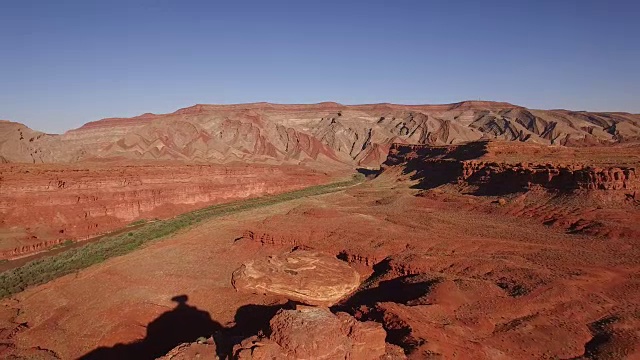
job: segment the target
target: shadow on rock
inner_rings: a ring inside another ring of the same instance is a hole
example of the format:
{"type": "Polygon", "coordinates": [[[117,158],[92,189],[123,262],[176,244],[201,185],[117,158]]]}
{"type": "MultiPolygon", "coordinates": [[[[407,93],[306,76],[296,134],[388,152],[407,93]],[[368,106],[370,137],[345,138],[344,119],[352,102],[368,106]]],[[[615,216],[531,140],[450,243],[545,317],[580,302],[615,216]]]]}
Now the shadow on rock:
{"type": "Polygon", "coordinates": [[[262,332],[267,332],[269,328],[269,323],[279,310],[284,309],[295,309],[295,302],[289,302],[284,304],[266,305],[258,305],[252,304],[241,306],[237,311],[234,318],[234,322],[219,332],[214,337],[217,348],[217,354],[221,359],[225,359],[231,356],[234,346],[241,343],[244,339],[262,332]]]}
{"type": "Polygon", "coordinates": [[[211,319],[209,313],[187,304],[188,295],[179,295],[171,299],[178,304],[173,309],[164,313],[148,324],[146,337],[138,341],[126,344],[117,344],[112,347],[100,347],[81,357],[82,360],[107,359],[154,359],[164,355],[179,344],[190,342],[194,342],[200,337],[208,337],[223,329],[219,323],[211,319]]]}
{"type": "Polygon", "coordinates": [[[410,179],[418,182],[410,187],[423,190],[432,189],[447,184],[455,184],[463,173],[463,162],[469,160],[477,159],[488,153],[488,141],[477,141],[464,144],[445,146],[412,145],[394,144],[384,165],[389,166],[403,165],[402,174],[411,176],[410,179]]]}
{"type": "MultiPolygon", "coordinates": [[[[407,355],[411,353],[425,342],[424,338],[414,337],[412,328],[394,315],[379,307],[379,303],[395,303],[409,306],[424,305],[430,303],[426,298],[432,289],[441,279],[424,274],[402,276],[388,280],[380,281],[376,285],[362,289],[344,301],[331,307],[331,312],[346,312],[361,321],[374,321],[382,324],[386,332],[386,342],[401,347],[407,355]]],[[[388,263],[385,261],[373,267],[375,272],[371,279],[375,281],[375,278],[387,272],[388,263]]]]}
{"type": "Polygon", "coordinates": [[[376,169],[361,167],[360,167],[355,170],[359,173],[363,175],[368,179],[372,179],[378,176],[382,171],[380,168],[376,169]]]}
{"type": "Polygon", "coordinates": [[[427,295],[433,286],[442,280],[422,275],[406,275],[389,280],[381,281],[377,286],[360,290],[341,303],[332,307],[332,311],[344,311],[349,313],[353,313],[355,309],[363,305],[372,306],[380,302],[392,302],[410,306],[422,304],[421,298],[427,295]]]}

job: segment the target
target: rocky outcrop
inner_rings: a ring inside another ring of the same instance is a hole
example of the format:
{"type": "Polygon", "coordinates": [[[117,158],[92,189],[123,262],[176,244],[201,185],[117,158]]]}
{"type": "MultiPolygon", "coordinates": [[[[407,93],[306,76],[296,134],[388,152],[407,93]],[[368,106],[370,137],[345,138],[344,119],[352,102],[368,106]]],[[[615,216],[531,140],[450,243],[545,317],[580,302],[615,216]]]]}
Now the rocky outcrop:
{"type": "Polygon", "coordinates": [[[392,359],[401,359],[405,358],[401,349],[387,345],[385,341],[386,333],[380,324],[373,322],[359,322],[346,313],[333,314],[329,310],[321,308],[300,307],[295,310],[282,310],[271,319],[269,336],[262,335],[249,338],[234,348],[234,357],[241,360],[282,359],[319,359],[336,360],[349,359],[353,360],[392,359]]]}
{"type": "Polygon", "coordinates": [[[262,245],[279,245],[290,246],[295,247],[300,245],[299,237],[289,233],[279,234],[257,230],[245,230],[242,235],[240,239],[244,239],[255,242],[259,243],[262,245]]]}
{"type": "Polygon", "coordinates": [[[219,359],[215,342],[205,343],[185,343],[177,346],[164,356],[157,359],[158,360],[180,360],[203,359],[219,359]]]}
{"type": "Polygon", "coordinates": [[[10,162],[73,162],[90,159],[127,159],[196,161],[226,163],[231,161],[329,164],[336,167],[344,164],[376,167],[383,161],[392,142],[431,145],[450,145],[485,139],[494,139],[548,145],[587,146],[634,142],[640,140],[640,115],[621,113],[595,113],[560,110],[533,110],[506,103],[473,101],[446,105],[397,105],[393,104],[347,105],[328,103],[301,105],[282,105],[263,103],[228,105],[198,105],[167,114],[145,114],[131,118],[111,118],[91,122],[59,136],[52,136],[39,133],[17,123],[1,122],[0,127],[6,135],[0,135],[0,157],[10,162]]]}
{"type": "Polygon", "coordinates": [[[251,261],[243,265],[233,273],[232,284],[236,290],[265,294],[280,295],[290,300],[309,305],[330,306],[336,303],[357,289],[360,284],[360,275],[346,263],[332,256],[318,252],[302,250],[296,250],[292,252],[251,261]]]}
{"type": "Polygon", "coordinates": [[[157,166],[138,165],[134,166],[105,164],[49,165],[39,165],[5,164],[0,167],[0,227],[7,230],[1,234],[0,258],[9,258],[40,251],[68,240],[82,240],[121,228],[140,219],[165,218],[209,205],[294,190],[330,181],[330,177],[325,174],[300,167],[257,165],[250,166],[234,165],[183,165],[174,163],[157,166]]]}

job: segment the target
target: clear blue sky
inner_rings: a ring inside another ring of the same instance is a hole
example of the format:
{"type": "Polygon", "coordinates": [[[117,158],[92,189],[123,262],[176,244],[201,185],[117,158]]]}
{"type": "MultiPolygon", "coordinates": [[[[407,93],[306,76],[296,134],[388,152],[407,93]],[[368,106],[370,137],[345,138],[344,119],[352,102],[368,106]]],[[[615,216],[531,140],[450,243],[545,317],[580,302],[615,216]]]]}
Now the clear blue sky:
{"type": "Polygon", "coordinates": [[[0,0],[0,118],[22,122],[35,129],[57,133],[96,119],[113,116],[133,116],[146,112],[165,113],[197,103],[234,103],[264,101],[283,103],[308,103],[324,101],[347,103],[447,103],[470,99],[506,101],[534,108],[559,108],[640,112],[640,0],[474,1],[374,1],[194,1],[0,0]]]}

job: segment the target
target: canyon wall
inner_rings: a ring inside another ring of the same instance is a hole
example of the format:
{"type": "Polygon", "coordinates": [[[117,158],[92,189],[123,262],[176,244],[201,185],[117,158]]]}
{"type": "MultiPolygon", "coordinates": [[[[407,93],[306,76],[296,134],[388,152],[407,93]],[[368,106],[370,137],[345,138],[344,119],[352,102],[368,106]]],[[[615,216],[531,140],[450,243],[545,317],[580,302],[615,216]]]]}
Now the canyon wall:
{"type": "MultiPolygon", "coordinates": [[[[519,156],[508,150],[511,145],[498,142],[481,141],[455,146],[438,146],[393,144],[382,168],[387,169],[397,166],[402,168],[403,173],[412,174],[413,179],[418,181],[417,188],[432,188],[446,184],[462,184],[476,187],[478,193],[489,194],[509,193],[527,190],[534,186],[539,186],[547,189],[563,191],[582,190],[625,190],[632,191],[640,188],[637,168],[634,164],[613,165],[600,162],[595,158],[561,153],[569,151],[562,149],[558,155],[557,149],[545,150],[550,154],[540,154],[523,147],[519,156]],[[556,157],[555,161],[543,161],[552,155],[556,157]]],[[[632,146],[617,152],[630,154],[637,149],[632,146]]],[[[542,147],[528,147],[544,151],[542,147]]]]}
{"type": "Polygon", "coordinates": [[[210,165],[156,164],[152,166],[142,165],[85,164],[69,166],[1,164],[0,172],[0,258],[9,258],[32,253],[68,240],[80,240],[109,232],[141,219],[165,218],[213,204],[289,191],[331,181],[329,175],[302,167],[258,165],[210,165]]]}
{"type": "Polygon", "coordinates": [[[462,174],[461,179],[471,184],[492,188],[507,190],[527,189],[535,184],[549,189],[566,190],[586,189],[591,190],[633,190],[637,188],[639,183],[635,168],[619,167],[600,168],[596,167],[576,165],[532,164],[519,164],[515,165],[491,162],[473,161],[462,162],[462,174]]]}

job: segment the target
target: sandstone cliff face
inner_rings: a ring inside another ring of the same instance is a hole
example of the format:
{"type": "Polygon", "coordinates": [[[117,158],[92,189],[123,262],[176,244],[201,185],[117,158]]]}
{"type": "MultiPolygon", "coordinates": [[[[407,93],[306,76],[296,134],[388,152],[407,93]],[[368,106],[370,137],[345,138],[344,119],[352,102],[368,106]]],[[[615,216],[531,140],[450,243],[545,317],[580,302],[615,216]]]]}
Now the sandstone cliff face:
{"type": "Polygon", "coordinates": [[[172,165],[154,166],[136,166],[80,165],[71,167],[10,165],[0,167],[0,216],[2,245],[0,257],[4,258],[22,255],[49,247],[69,239],[84,239],[114,230],[140,219],[164,218],[212,204],[293,190],[330,181],[327,175],[302,168],[267,166],[172,165]]]}
{"type": "Polygon", "coordinates": [[[344,105],[333,103],[302,105],[280,105],[264,103],[231,105],[197,105],[168,114],[145,114],[132,118],[111,118],[92,122],[59,136],[45,136],[16,123],[3,123],[11,137],[0,138],[0,156],[7,162],[74,162],[89,159],[123,159],[175,160],[223,163],[238,160],[247,162],[308,163],[337,165],[344,164],[376,167],[383,162],[392,143],[404,143],[434,145],[458,144],[483,139],[495,139],[547,145],[585,146],[634,142],[640,140],[640,115],[621,113],[595,113],[560,110],[533,110],[506,103],[469,101],[448,105],[402,105],[386,104],[364,105],[344,105]],[[14,138],[20,133],[29,133],[28,140],[14,138]]]}
{"type": "MultiPolygon", "coordinates": [[[[640,180],[635,166],[607,166],[594,160],[595,164],[567,163],[571,160],[558,156],[559,163],[547,162],[535,162],[536,154],[530,154],[527,159],[514,157],[502,148],[504,144],[482,141],[456,146],[438,147],[414,145],[394,144],[382,168],[388,169],[395,166],[402,167],[405,173],[414,173],[413,178],[419,181],[418,188],[431,188],[446,184],[464,184],[477,187],[479,193],[496,194],[523,191],[536,185],[547,189],[563,191],[580,190],[637,190],[640,186],[640,180]]],[[[546,158],[541,155],[541,161],[546,158]]],[[[535,150],[542,150],[541,146],[535,150]]],[[[521,149],[525,151],[532,149],[521,149]]]]}
{"type": "Polygon", "coordinates": [[[458,179],[474,185],[511,187],[515,189],[526,189],[533,185],[538,185],[549,189],[564,190],[576,190],[581,189],[596,190],[632,190],[637,188],[639,184],[635,168],[618,167],[600,168],[588,166],[559,166],[551,164],[523,164],[511,165],[492,162],[481,162],[469,161],[462,163],[461,175],[458,179]]]}

